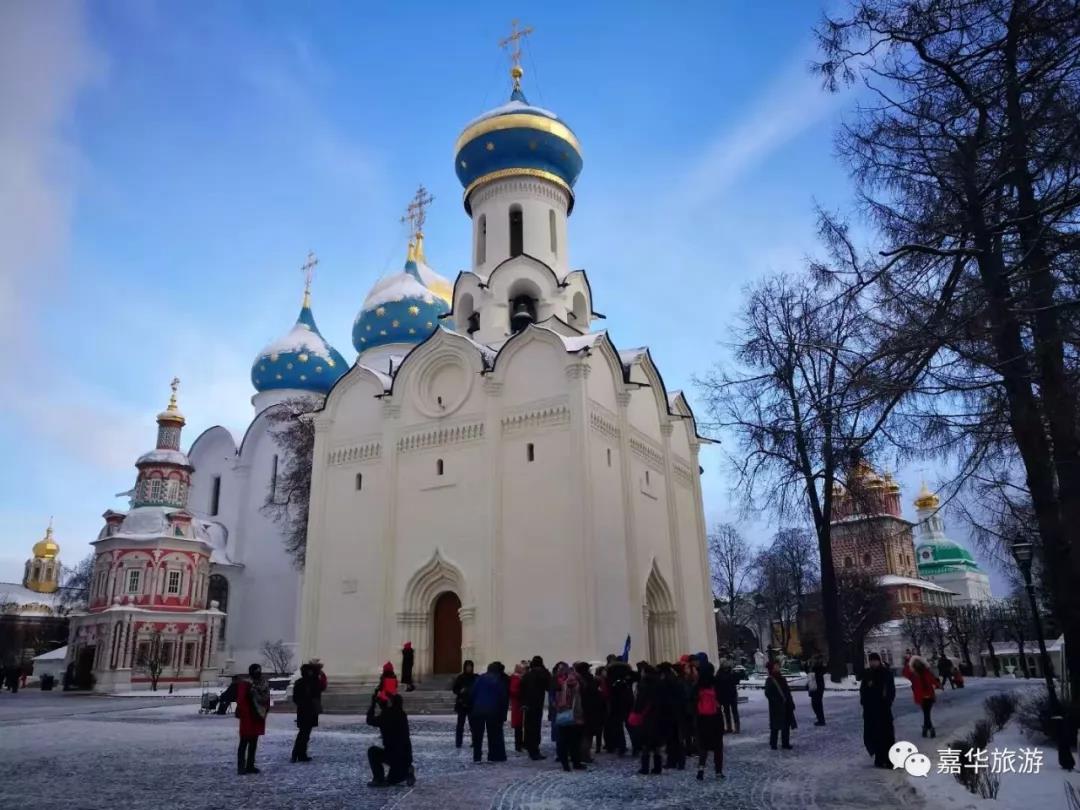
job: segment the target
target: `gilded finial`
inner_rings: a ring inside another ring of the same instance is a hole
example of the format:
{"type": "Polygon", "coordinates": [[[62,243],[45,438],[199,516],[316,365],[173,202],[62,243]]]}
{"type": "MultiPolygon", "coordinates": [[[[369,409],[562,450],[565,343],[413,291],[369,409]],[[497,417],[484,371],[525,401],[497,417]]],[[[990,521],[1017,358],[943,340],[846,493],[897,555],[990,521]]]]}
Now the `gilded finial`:
{"type": "Polygon", "coordinates": [[[404,223],[408,222],[410,227],[410,241],[414,240],[417,236],[421,234],[426,220],[426,209],[436,198],[421,184],[417,189],[412,199],[407,206],[405,215],[400,218],[400,222],[404,223]]]}
{"type": "Polygon", "coordinates": [[[414,242],[410,239],[408,243],[407,256],[407,261],[415,263],[417,256],[414,242]]]}
{"type": "Polygon", "coordinates": [[[170,381],[171,394],[169,402],[166,410],[170,412],[175,412],[178,410],[177,403],[177,393],[180,382],[179,377],[175,377],[170,381]]]}
{"type": "Polygon", "coordinates": [[[423,245],[423,234],[421,231],[417,231],[415,238],[415,248],[414,253],[416,262],[425,262],[425,259],[423,245]]]}
{"type": "Polygon", "coordinates": [[[309,251],[306,261],[301,268],[304,274],[305,284],[303,302],[303,307],[307,308],[310,307],[310,290],[315,268],[319,262],[313,251],[309,251]]]}
{"type": "Polygon", "coordinates": [[[46,532],[46,539],[52,539],[53,535],[53,516],[50,516],[46,532]]]}
{"type": "Polygon", "coordinates": [[[524,72],[520,64],[521,58],[521,41],[533,32],[533,28],[529,25],[519,29],[519,20],[513,19],[511,23],[511,35],[499,41],[500,47],[507,49],[512,62],[511,73],[515,90],[520,90],[520,81],[524,72]]]}

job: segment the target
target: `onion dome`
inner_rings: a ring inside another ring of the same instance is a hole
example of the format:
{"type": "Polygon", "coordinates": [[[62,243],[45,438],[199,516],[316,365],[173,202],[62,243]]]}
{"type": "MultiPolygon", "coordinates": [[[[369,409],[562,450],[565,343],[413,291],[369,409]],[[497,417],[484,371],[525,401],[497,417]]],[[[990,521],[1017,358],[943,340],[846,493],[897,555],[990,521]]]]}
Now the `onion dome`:
{"type": "Polygon", "coordinates": [[[60,549],[53,536],[53,531],[51,519],[44,538],[36,543],[32,548],[33,557],[39,559],[54,559],[58,556],[60,549]]]}
{"type": "Polygon", "coordinates": [[[575,133],[554,112],[529,104],[519,86],[523,72],[518,64],[510,71],[515,82],[509,102],[487,112],[470,122],[459,137],[455,147],[455,170],[459,180],[465,188],[465,209],[471,214],[469,196],[474,189],[487,182],[511,176],[539,177],[563,187],[569,195],[569,210],[573,205],[573,187],[583,167],[581,147],[575,133]]]}
{"type": "Polygon", "coordinates": [[[276,341],[268,345],[259,353],[251,369],[251,378],[254,388],[259,392],[288,389],[326,393],[339,378],[347,371],[348,365],[342,355],[325,340],[317,328],[311,308],[309,287],[305,291],[301,310],[296,322],[290,331],[276,341]]]}
{"type": "Polygon", "coordinates": [[[919,544],[916,548],[916,557],[917,567],[921,577],[958,571],[967,571],[978,572],[980,569],[972,554],[963,547],[952,541],[944,538],[919,544]]]}
{"type": "Polygon", "coordinates": [[[931,492],[924,481],[919,492],[914,502],[915,507],[920,510],[931,510],[936,509],[940,506],[940,501],[937,495],[931,492]]]}
{"type": "MultiPolygon", "coordinates": [[[[449,301],[426,284],[420,268],[422,264],[429,281],[445,290],[449,287],[449,282],[422,263],[422,254],[418,255],[417,247],[410,241],[406,261],[402,271],[382,278],[370,290],[354,322],[352,334],[353,345],[361,354],[374,348],[391,344],[419,344],[438,326],[440,317],[451,311],[449,301]]],[[[416,241],[422,246],[422,233],[416,241]]]]}

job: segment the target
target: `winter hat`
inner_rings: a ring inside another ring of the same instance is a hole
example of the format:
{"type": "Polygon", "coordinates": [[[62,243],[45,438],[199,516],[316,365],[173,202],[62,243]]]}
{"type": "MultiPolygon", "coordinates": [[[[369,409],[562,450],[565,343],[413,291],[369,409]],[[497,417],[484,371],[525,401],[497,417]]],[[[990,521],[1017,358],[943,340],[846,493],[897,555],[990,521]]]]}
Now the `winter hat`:
{"type": "Polygon", "coordinates": [[[412,646],[411,642],[406,641],[408,642],[404,642],[403,649],[407,650],[411,650],[412,646]]]}
{"type": "Polygon", "coordinates": [[[384,674],[392,674],[394,670],[392,662],[388,662],[384,663],[382,670],[384,674]]]}
{"type": "Polygon", "coordinates": [[[868,661],[875,661],[873,660],[881,661],[881,658],[879,654],[875,652],[871,652],[868,656],[868,661]]]}
{"type": "Polygon", "coordinates": [[[543,667],[544,665],[542,657],[537,655],[532,658],[531,663],[531,667],[543,667]]]}

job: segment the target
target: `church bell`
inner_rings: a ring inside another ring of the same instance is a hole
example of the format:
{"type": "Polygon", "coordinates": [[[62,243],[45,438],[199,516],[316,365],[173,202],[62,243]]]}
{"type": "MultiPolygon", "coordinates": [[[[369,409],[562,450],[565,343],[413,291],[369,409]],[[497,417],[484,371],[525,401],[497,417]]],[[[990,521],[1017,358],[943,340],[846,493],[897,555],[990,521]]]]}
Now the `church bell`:
{"type": "Polygon", "coordinates": [[[511,309],[511,329],[516,333],[521,331],[536,320],[535,303],[528,295],[520,295],[513,299],[511,309]]]}

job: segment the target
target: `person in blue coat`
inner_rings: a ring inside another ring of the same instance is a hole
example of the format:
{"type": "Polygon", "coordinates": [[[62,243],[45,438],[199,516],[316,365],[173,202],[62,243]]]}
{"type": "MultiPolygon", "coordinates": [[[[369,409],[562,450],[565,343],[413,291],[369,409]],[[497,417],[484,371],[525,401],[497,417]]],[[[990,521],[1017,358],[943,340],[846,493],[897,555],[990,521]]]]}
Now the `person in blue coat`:
{"type": "Polygon", "coordinates": [[[473,762],[480,762],[482,757],[483,740],[486,731],[488,739],[488,762],[506,762],[504,734],[503,728],[508,708],[509,696],[502,674],[503,668],[499,662],[492,662],[485,673],[477,679],[472,688],[469,720],[473,747],[473,762]]]}

